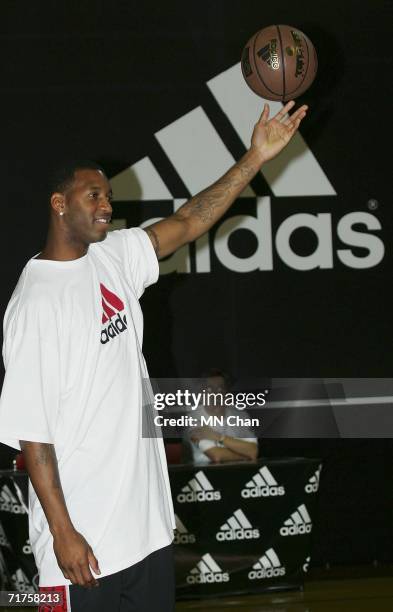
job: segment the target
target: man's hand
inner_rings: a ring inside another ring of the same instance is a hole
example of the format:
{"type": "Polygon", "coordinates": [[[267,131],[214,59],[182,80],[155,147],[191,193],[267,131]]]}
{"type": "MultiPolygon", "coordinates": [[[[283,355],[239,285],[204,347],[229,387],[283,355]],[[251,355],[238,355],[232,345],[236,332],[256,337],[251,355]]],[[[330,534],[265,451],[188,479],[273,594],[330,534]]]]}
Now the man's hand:
{"type": "Polygon", "coordinates": [[[58,564],[66,579],[70,580],[73,584],[77,584],[89,588],[100,585],[93,575],[90,568],[92,568],[95,574],[100,574],[98,562],[90,546],[82,535],[74,529],[58,535],[54,535],[54,541],[53,546],[58,564]]]}
{"type": "Polygon", "coordinates": [[[295,101],[289,101],[273,118],[269,119],[270,108],[268,104],[265,104],[261,116],[254,129],[251,141],[251,150],[255,150],[260,157],[261,164],[275,157],[288,143],[298,128],[302,119],[305,117],[308,108],[305,104],[295,111],[291,116],[287,116],[288,112],[295,106],[295,101]]]}
{"type": "Polygon", "coordinates": [[[301,121],[306,116],[307,106],[302,106],[288,118],[287,113],[295,104],[291,100],[269,121],[269,107],[266,103],[262,114],[254,129],[250,148],[240,160],[224,175],[213,184],[193,197],[173,214],[165,219],[145,228],[148,234],[158,257],[166,257],[184,244],[196,240],[211,228],[224,214],[253,178],[264,163],[277,155],[288,143],[297,130],[301,121]]]}
{"type": "Polygon", "coordinates": [[[195,442],[198,441],[198,442],[202,439],[207,439],[215,441],[219,440],[220,434],[212,428],[208,426],[203,426],[195,428],[190,436],[191,440],[195,442]]]}

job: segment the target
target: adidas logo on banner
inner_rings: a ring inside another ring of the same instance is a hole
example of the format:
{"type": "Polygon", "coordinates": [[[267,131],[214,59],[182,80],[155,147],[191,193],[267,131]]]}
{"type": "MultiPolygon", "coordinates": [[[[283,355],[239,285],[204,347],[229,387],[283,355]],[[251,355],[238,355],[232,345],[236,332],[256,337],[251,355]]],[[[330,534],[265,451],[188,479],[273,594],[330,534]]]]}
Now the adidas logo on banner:
{"type": "Polygon", "coordinates": [[[27,593],[33,593],[35,592],[34,588],[30,582],[28,578],[21,568],[20,568],[11,576],[11,580],[15,587],[15,590],[20,592],[27,593]]]}
{"type": "Polygon", "coordinates": [[[281,565],[281,563],[276,553],[273,548],[269,548],[264,554],[253,566],[253,569],[249,571],[248,577],[250,580],[263,579],[267,579],[272,578],[281,577],[285,575],[286,571],[285,567],[281,565]]]}
{"type": "Polygon", "coordinates": [[[196,539],[194,534],[189,533],[187,529],[178,516],[175,513],[176,529],[177,532],[174,537],[174,544],[191,544],[195,543],[196,539]]]}
{"type": "Polygon", "coordinates": [[[317,492],[319,488],[320,474],[321,474],[322,464],[320,464],[314,475],[311,477],[305,487],[305,490],[308,494],[317,492]]]}
{"type": "MultiPolygon", "coordinates": [[[[333,213],[303,212],[304,203],[283,219],[277,228],[272,217],[271,198],[263,193],[257,193],[250,184],[238,198],[256,198],[255,214],[241,214],[220,221],[212,236],[203,236],[195,242],[195,253],[187,244],[160,264],[160,273],[211,273],[216,263],[232,271],[243,274],[258,271],[272,271],[279,261],[291,269],[305,271],[333,269],[337,264],[360,270],[377,266],[384,259],[385,245],[376,233],[382,229],[378,216],[362,210],[350,212],[337,219],[333,213]],[[239,229],[253,233],[256,249],[247,257],[240,257],[231,249],[231,238],[239,229]],[[310,254],[299,254],[292,246],[292,236],[300,228],[312,233],[316,245],[310,254]],[[334,249],[338,238],[342,247],[334,249]],[[356,247],[361,247],[361,253],[356,252],[356,247]]],[[[235,160],[226,143],[221,137],[201,104],[160,129],[154,136],[191,196],[201,191],[226,172],[235,160]]],[[[274,197],[321,197],[338,195],[327,176],[300,133],[297,131],[288,147],[275,159],[262,167],[261,172],[274,197]]],[[[242,76],[239,64],[235,64],[208,81],[207,85],[211,94],[243,143],[248,148],[254,124],[261,112],[261,99],[249,89],[242,76]]],[[[115,200],[119,202],[173,201],[173,213],[185,202],[180,192],[173,193],[167,185],[165,172],[155,165],[154,159],[146,156],[110,179],[115,200]]],[[[272,41],[260,51],[266,60],[276,64],[276,50],[272,41]]],[[[167,208],[162,209],[158,203],[157,212],[143,222],[142,228],[168,215],[167,208]]],[[[282,107],[281,102],[270,102],[272,116],[282,107]]],[[[127,227],[127,218],[118,218],[114,228],[127,227]]]]}
{"type": "Polygon", "coordinates": [[[124,310],[124,304],[118,296],[109,290],[100,282],[101,300],[103,310],[102,315],[102,324],[109,322],[107,326],[102,329],[101,334],[101,344],[105,344],[127,329],[127,325],[126,314],[122,317],[120,313],[124,310]]]}
{"type": "Polygon", "coordinates": [[[204,471],[199,471],[193,477],[177,496],[177,501],[180,503],[187,503],[209,501],[217,501],[221,499],[221,495],[220,491],[215,491],[213,487],[203,472],[204,471]]]}
{"type": "Polygon", "coordinates": [[[199,584],[214,583],[229,582],[229,575],[227,572],[223,572],[222,570],[210,554],[206,553],[196,565],[196,567],[192,569],[186,579],[188,584],[199,584]]]}
{"type": "Polygon", "coordinates": [[[0,524],[0,546],[6,547],[7,548],[11,548],[10,544],[8,540],[3,527],[1,523],[0,524]]]}
{"type": "Polygon", "coordinates": [[[241,492],[241,496],[244,498],[250,498],[274,496],[282,496],[285,494],[285,490],[284,486],[278,486],[278,484],[267,467],[263,466],[245,486],[241,492]]]}
{"type": "Polygon", "coordinates": [[[224,541],[243,540],[256,539],[260,537],[260,533],[258,529],[254,529],[242,510],[238,508],[232,515],[221,527],[220,530],[216,534],[216,539],[219,541],[224,541]]]}
{"type": "Polygon", "coordinates": [[[0,511],[7,512],[14,514],[26,514],[27,512],[26,508],[20,501],[13,493],[5,483],[2,488],[0,495],[0,511]]]}
{"type": "Polygon", "coordinates": [[[311,558],[312,557],[308,556],[305,561],[304,565],[303,566],[303,572],[306,573],[308,572],[309,568],[309,566],[311,558]]]}
{"type": "Polygon", "coordinates": [[[283,536],[290,536],[307,534],[311,532],[312,528],[312,522],[306,507],[304,504],[301,504],[294,513],[291,514],[290,518],[285,521],[283,526],[280,530],[280,534],[283,536]]]}
{"type": "Polygon", "coordinates": [[[32,554],[32,550],[30,542],[30,539],[27,539],[24,546],[23,547],[23,552],[25,555],[29,555],[32,554]]]}

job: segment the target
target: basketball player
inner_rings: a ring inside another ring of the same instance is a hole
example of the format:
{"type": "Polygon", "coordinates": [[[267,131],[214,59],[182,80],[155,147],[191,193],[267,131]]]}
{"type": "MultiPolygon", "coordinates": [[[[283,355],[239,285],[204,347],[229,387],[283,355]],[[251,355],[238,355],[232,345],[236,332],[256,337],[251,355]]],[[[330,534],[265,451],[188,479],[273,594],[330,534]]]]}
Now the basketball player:
{"type": "Polygon", "coordinates": [[[306,105],[287,117],[294,104],[290,102],[271,120],[267,104],[253,132],[250,149],[221,179],[191,199],[174,214],[144,230],[135,228],[108,233],[111,216],[111,187],[103,169],[92,163],[77,163],[59,172],[51,187],[49,232],[44,250],[27,262],[5,312],[3,352],[6,370],[0,404],[1,442],[23,451],[29,477],[29,528],[31,544],[40,576],[40,591],[49,603],[57,596],[63,597],[62,611],[85,612],[174,610],[174,585],[172,541],[175,523],[162,439],[141,438],[140,431],[142,408],[142,379],[149,376],[141,350],[143,322],[139,301],[144,289],[159,279],[158,259],[203,235],[221,217],[263,165],[278,154],[291,139],[306,114],[306,105]]]}

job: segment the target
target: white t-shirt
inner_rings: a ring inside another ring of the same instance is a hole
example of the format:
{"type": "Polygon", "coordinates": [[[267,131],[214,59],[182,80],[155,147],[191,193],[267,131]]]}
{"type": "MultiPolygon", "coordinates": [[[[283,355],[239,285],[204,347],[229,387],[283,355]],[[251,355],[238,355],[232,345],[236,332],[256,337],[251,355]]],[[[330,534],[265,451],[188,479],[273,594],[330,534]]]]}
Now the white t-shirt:
{"type": "MultiPolygon", "coordinates": [[[[244,419],[249,418],[248,413],[244,410],[240,411],[232,406],[228,406],[225,410],[223,424],[216,424],[212,425],[212,429],[223,435],[241,439],[253,443],[258,444],[258,440],[255,436],[252,430],[244,426],[228,425],[226,418],[230,416],[240,416],[244,419]]],[[[194,464],[206,464],[211,463],[211,459],[206,455],[205,451],[217,446],[214,440],[206,439],[202,439],[197,442],[193,442],[190,437],[195,428],[194,426],[187,431],[187,436],[188,442],[191,446],[194,464]]],[[[200,424],[202,414],[206,420],[210,415],[203,406],[197,410],[193,416],[200,424]]]]}
{"type": "MultiPolygon", "coordinates": [[[[159,272],[158,262],[149,238],[141,228],[110,232],[104,242],[90,245],[86,256],[70,261],[59,261],[32,259],[25,266],[8,306],[5,317],[3,355],[6,371],[0,402],[0,441],[19,449],[19,439],[54,444],[66,503],[73,525],[86,538],[98,560],[102,577],[129,567],[172,541],[175,524],[165,453],[162,438],[143,438],[141,434],[142,400],[142,378],[148,375],[142,352],[143,320],[139,299],[146,287],[157,281],[159,272]]],[[[69,584],[58,566],[53,550],[53,541],[42,507],[30,483],[29,487],[30,539],[40,575],[40,585],[48,586],[69,584]]]]}

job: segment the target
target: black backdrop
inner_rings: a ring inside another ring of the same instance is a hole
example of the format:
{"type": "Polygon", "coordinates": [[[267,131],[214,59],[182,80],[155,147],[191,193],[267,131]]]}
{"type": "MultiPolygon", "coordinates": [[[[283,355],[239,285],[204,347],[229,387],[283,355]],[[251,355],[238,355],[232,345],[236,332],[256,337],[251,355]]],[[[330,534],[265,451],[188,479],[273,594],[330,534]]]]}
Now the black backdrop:
{"type": "MultiPolygon", "coordinates": [[[[0,44],[2,124],[2,239],[0,243],[2,267],[1,315],[25,261],[43,247],[46,230],[45,176],[52,163],[67,157],[88,157],[102,161],[112,177],[145,156],[150,156],[171,193],[179,198],[188,196],[188,191],[155,139],[153,134],[201,104],[234,157],[241,155],[244,147],[215,102],[204,83],[238,62],[244,42],[259,28],[272,23],[288,23],[305,31],[316,44],[320,63],[318,80],[302,99],[310,105],[309,116],[300,131],[338,195],[333,197],[275,198],[265,180],[254,181],[254,192],[272,196],[273,233],[284,218],[295,213],[331,213],[334,231],[341,216],[357,210],[375,215],[382,227],[375,233],[384,242],[385,258],[375,267],[357,270],[343,265],[334,254],[334,269],[298,271],[287,266],[275,255],[273,271],[236,273],[215,262],[211,274],[168,274],[144,295],[145,329],[144,350],[152,376],[196,376],[209,366],[222,366],[239,378],[246,376],[385,377],[391,375],[392,306],[390,237],[393,228],[390,198],[391,5],[377,0],[316,2],[304,0],[269,4],[251,0],[236,4],[222,0],[195,3],[173,2],[32,2],[7,0],[0,4],[0,44]],[[377,209],[369,210],[369,199],[378,200],[377,209]]],[[[115,216],[137,221],[152,216],[151,204],[115,204],[115,216]]],[[[304,255],[316,247],[309,234],[299,229],[293,248],[304,255]]],[[[391,444],[362,446],[370,461],[382,447],[389,458],[391,444]]],[[[242,232],[238,239],[240,252],[247,254],[254,237],[242,232]]],[[[255,202],[243,200],[236,203],[234,210],[255,214],[255,202]]],[[[172,202],[162,203],[159,213],[172,211],[172,202]]],[[[333,230],[333,251],[343,247],[333,230]]],[[[353,448],[347,441],[344,454],[349,458],[353,448]]]]}

